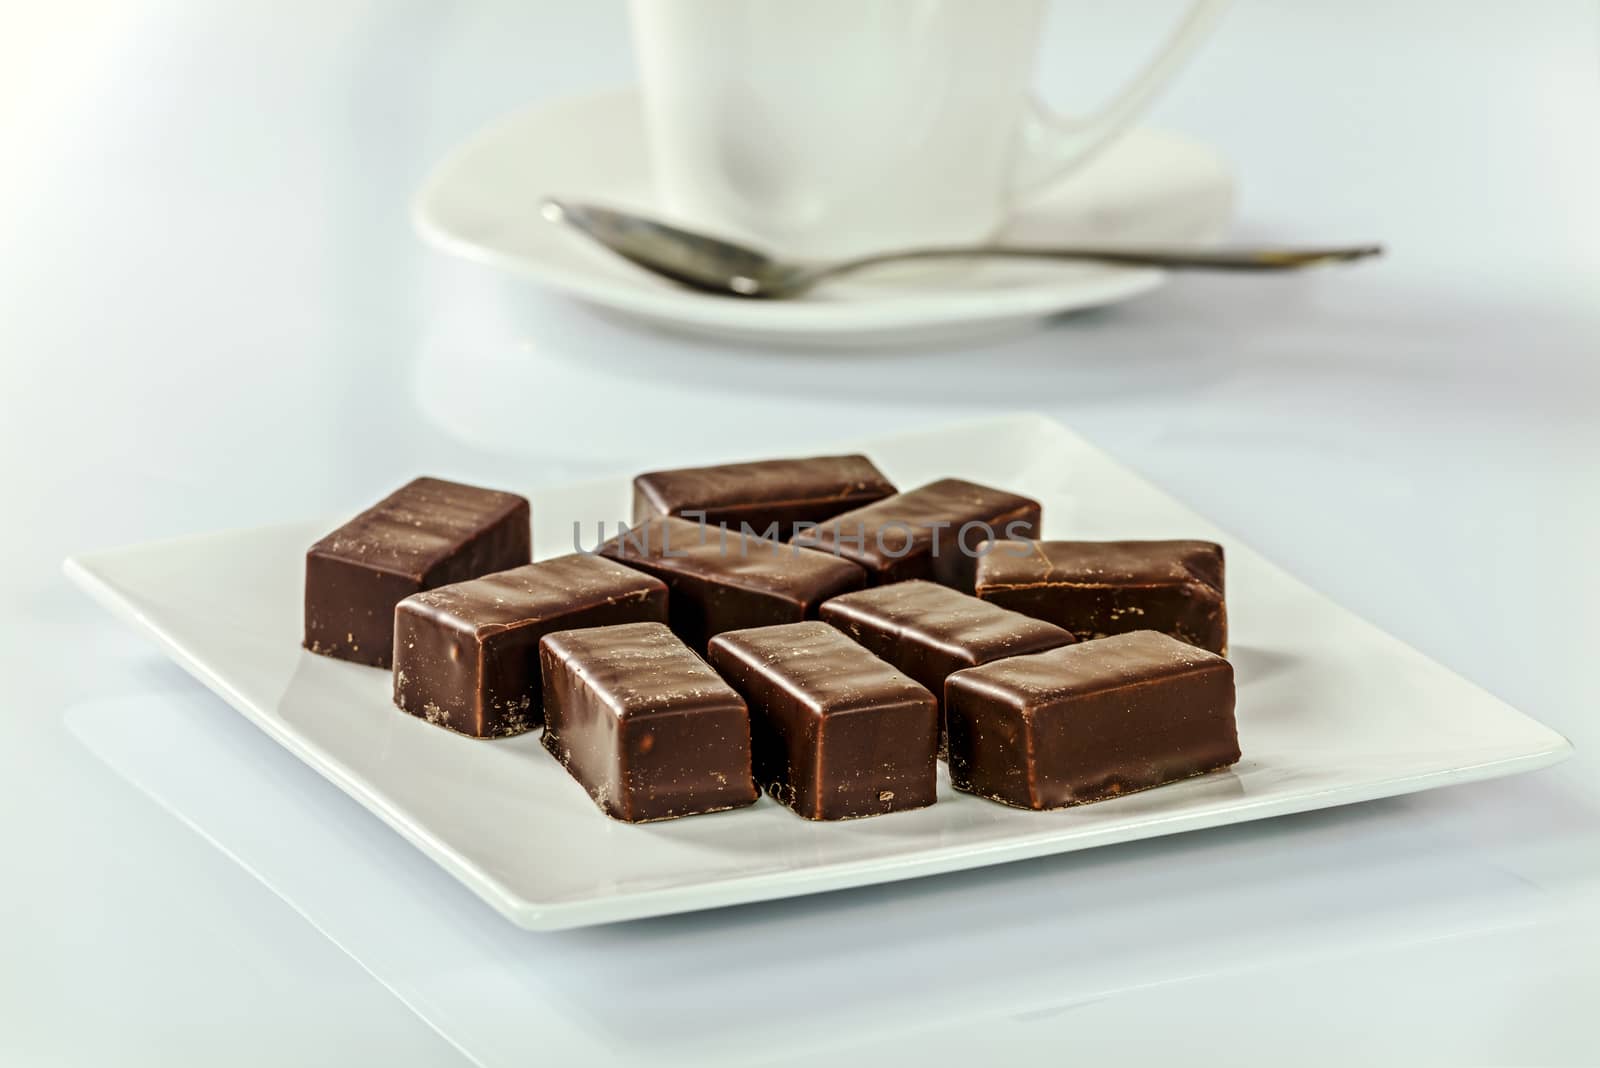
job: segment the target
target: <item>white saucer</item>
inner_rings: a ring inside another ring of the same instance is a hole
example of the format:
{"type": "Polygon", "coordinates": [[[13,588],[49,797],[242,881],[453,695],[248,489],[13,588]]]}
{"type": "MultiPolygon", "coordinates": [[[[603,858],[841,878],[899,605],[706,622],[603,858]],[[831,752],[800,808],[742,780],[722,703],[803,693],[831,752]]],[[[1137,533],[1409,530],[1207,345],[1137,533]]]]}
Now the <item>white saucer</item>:
{"type": "MultiPolygon", "coordinates": [[[[1006,329],[1047,316],[1124,300],[1160,285],[1163,271],[1024,261],[953,266],[933,272],[887,271],[830,284],[804,299],[784,302],[748,301],[690,292],[632,266],[539,216],[538,205],[545,195],[564,195],[663,215],[653,198],[637,93],[632,89],[543,103],[507,117],[476,135],[438,164],[415,199],[413,218],[424,239],[446,251],[513,270],[590,303],[677,330],[750,340],[799,344],[868,344],[939,340],[1006,329]]],[[[1231,214],[1234,185],[1228,165],[1213,148],[1170,134],[1139,128],[1018,214],[1006,234],[1033,243],[1079,240],[1207,243],[1223,235],[1231,214]]]]}

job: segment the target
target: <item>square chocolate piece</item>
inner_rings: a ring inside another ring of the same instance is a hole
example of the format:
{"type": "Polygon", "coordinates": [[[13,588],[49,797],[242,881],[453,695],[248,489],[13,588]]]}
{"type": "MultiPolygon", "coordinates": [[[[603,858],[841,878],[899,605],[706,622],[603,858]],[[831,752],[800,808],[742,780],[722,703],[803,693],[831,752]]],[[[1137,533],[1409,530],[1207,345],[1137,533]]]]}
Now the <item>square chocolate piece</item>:
{"type": "Polygon", "coordinates": [[[526,564],[531,560],[530,514],[527,499],[511,494],[425,477],[414,480],[314,544],[306,555],[304,645],[310,652],[378,667],[391,667],[395,605],[404,598],[421,591],[526,564]]]}
{"type": "Polygon", "coordinates": [[[840,593],[861,588],[866,578],[860,566],[829,554],[680,519],[665,517],[649,520],[600,546],[599,554],[661,578],[669,587],[669,615],[672,629],[697,652],[704,652],[711,637],[725,631],[814,619],[821,602],[840,593]]]}
{"type": "Polygon", "coordinates": [[[1029,539],[1038,535],[1041,507],[1038,502],[1008,492],[956,479],[944,479],[834,517],[814,530],[795,535],[794,543],[818,548],[856,562],[868,571],[868,586],[914,579],[928,579],[971,594],[978,548],[985,542],[1005,538],[1029,539]]]}
{"type": "Polygon", "coordinates": [[[1017,807],[1038,810],[1071,806],[1143,790],[1233,765],[1240,756],[1234,713],[1235,693],[1232,665],[1224,658],[1154,631],[1138,631],[1029,655],[1005,659],[954,673],[946,680],[945,701],[951,779],[955,788],[1017,807]]]}
{"type": "Polygon", "coordinates": [[[976,594],[987,601],[1066,628],[1082,641],[1138,630],[1156,630],[1217,654],[1227,653],[1227,622],[1224,592],[1224,558],[1222,546],[1207,540],[1094,542],[1076,541],[996,541],[977,563],[976,594]]]}
{"type": "Polygon", "coordinates": [[[840,820],[924,807],[936,800],[937,703],[928,690],[823,622],[806,622],[725,633],[711,639],[710,661],[746,699],[751,711],[756,780],[773,796],[807,820],[840,820]]]}
{"type": "Polygon", "coordinates": [[[756,536],[786,540],[795,532],[795,524],[817,524],[840,513],[895,494],[895,488],[865,455],[849,455],[753,462],[652,472],[634,478],[633,522],[666,515],[702,520],[713,527],[725,524],[736,533],[746,524],[756,536]]]}
{"type": "Polygon", "coordinates": [[[435,724],[475,737],[501,737],[522,733],[543,723],[539,657],[540,637],[553,631],[648,621],[665,622],[667,615],[666,585],[650,576],[593,555],[573,554],[412,595],[396,607],[394,633],[394,699],[399,708],[435,724]]]}
{"type": "Polygon", "coordinates": [[[953,672],[1001,658],[1044,651],[1073,643],[1073,635],[1060,627],[1008,610],[935,583],[917,580],[886,585],[838,596],[824,603],[819,616],[938,696],[942,696],[946,677],[953,672]]]}
{"type": "Polygon", "coordinates": [[[759,796],[752,777],[750,719],[744,700],[662,623],[637,623],[547,634],[540,646],[546,730],[542,742],[607,815],[624,822],[645,822],[723,810],[754,803],[759,796]]]}

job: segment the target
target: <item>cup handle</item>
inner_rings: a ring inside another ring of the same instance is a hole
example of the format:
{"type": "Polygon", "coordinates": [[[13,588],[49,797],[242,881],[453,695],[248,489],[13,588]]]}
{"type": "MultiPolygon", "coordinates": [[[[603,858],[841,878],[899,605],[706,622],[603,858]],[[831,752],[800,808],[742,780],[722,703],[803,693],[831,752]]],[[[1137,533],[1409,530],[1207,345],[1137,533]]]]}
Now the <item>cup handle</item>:
{"type": "Polygon", "coordinates": [[[1149,107],[1220,18],[1228,0],[1195,0],[1171,34],[1147,64],[1098,111],[1083,117],[1068,117],[1057,112],[1036,98],[1023,119],[1020,146],[1010,188],[1014,200],[1023,200],[1049,186],[1102,149],[1149,107]]]}

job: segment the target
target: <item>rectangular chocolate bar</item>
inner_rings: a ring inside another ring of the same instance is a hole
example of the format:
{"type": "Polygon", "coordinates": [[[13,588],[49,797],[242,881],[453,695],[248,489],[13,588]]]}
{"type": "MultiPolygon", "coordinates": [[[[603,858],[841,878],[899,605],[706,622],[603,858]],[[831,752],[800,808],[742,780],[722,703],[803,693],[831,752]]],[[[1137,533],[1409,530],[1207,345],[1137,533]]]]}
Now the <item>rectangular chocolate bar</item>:
{"type": "Polygon", "coordinates": [[[1009,658],[954,673],[946,680],[945,699],[951,782],[958,789],[1017,807],[1039,810],[1071,806],[1147,789],[1232,765],[1240,756],[1234,713],[1234,671],[1228,660],[1155,631],[1137,631],[1030,655],[1009,658]]]}
{"type": "Polygon", "coordinates": [[[750,720],[744,700],[661,623],[637,623],[547,634],[540,647],[546,729],[542,742],[607,815],[624,822],[644,822],[718,811],[751,804],[760,796],[752,779],[750,720]]]}
{"type": "Polygon", "coordinates": [[[847,455],[753,462],[652,472],[635,477],[633,519],[636,524],[661,515],[684,516],[688,513],[703,513],[703,521],[713,526],[724,524],[737,533],[745,523],[758,536],[787,540],[794,532],[795,524],[819,523],[842,512],[882,499],[897,491],[865,455],[847,455]]]}
{"type": "Polygon", "coordinates": [[[936,791],[937,704],[931,692],[823,622],[806,622],[725,633],[711,639],[710,661],[747,701],[751,711],[756,781],[781,802],[809,820],[839,820],[917,808],[935,803],[936,791]]]}
{"type": "Polygon", "coordinates": [[[475,737],[501,737],[525,732],[543,723],[538,644],[542,636],[553,631],[648,621],[663,622],[667,619],[667,589],[662,582],[641,572],[592,555],[572,554],[411,595],[396,607],[394,629],[394,699],[399,708],[441,726],[475,737]]]}
{"type": "Polygon", "coordinates": [[[661,517],[648,521],[604,543],[599,554],[656,576],[669,586],[669,615],[672,629],[698,652],[703,652],[710,638],[724,631],[793,622],[815,617],[819,605],[828,598],[863,586],[866,577],[859,566],[833,555],[675,518],[661,517]]]}
{"type": "Polygon", "coordinates": [[[425,477],[414,480],[314,544],[307,553],[303,645],[314,653],[383,668],[391,666],[395,605],[416,592],[525,564],[532,558],[529,503],[521,496],[425,477]]]}
{"type": "Polygon", "coordinates": [[[977,551],[982,542],[1005,538],[1033,538],[1038,534],[1041,511],[1038,501],[962,480],[946,478],[834,517],[813,531],[796,535],[793,543],[815,547],[855,561],[867,570],[869,586],[913,579],[929,579],[971,594],[977,551]]]}
{"type": "Polygon", "coordinates": [[[976,564],[976,596],[993,603],[1066,628],[1082,641],[1137,630],[1156,630],[1221,655],[1227,651],[1227,622],[1224,589],[1224,557],[1222,547],[1213,542],[1193,540],[1091,542],[1080,541],[995,542],[976,564]]]}
{"type": "Polygon", "coordinates": [[[932,582],[914,579],[833,597],[821,606],[820,617],[936,694],[942,695],[946,677],[956,671],[1005,657],[1039,652],[1073,643],[1073,635],[1060,627],[1005,609],[932,582]]]}

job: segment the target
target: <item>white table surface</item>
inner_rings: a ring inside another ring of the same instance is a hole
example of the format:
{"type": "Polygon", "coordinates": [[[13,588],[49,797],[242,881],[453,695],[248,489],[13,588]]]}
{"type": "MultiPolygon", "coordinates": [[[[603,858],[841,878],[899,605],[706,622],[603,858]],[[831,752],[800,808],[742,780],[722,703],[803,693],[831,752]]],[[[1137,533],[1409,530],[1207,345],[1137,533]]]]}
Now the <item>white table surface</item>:
{"type": "MultiPolygon", "coordinates": [[[[536,484],[733,453],[794,451],[820,440],[1026,406],[1055,415],[1309,581],[1573,739],[1577,757],[1536,775],[1116,851],[1096,864],[1061,857],[962,877],[962,899],[1006,911],[1009,888],[1071,912],[1087,878],[1116,876],[1126,909],[1056,918],[1021,974],[1045,986],[1103,969],[1116,980],[1056,1012],[1028,1012],[975,1029],[927,1017],[892,982],[912,967],[943,966],[958,984],[1011,981],[965,972],[944,893],[903,890],[903,920],[884,932],[819,922],[807,966],[838,957],[837,990],[786,989],[782,960],[768,961],[774,1026],[804,1027],[797,1003],[871,983],[877,1021],[830,1037],[836,1064],[969,1063],[1047,1048],[1056,1059],[1593,1063],[1600,1060],[1600,724],[1592,678],[1600,579],[1600,88],[1596,8],[1587,2],[1239,4],[1154,120],[1219,144],[1240,167],[1240,238],[1387,241],[1393,253],[1378,265],[1293,279],[1183,278],[1150,298],[979,347],[896,353],[774,353],[650,335],[423,249],[407,228],[407,199],[433,160],[477,126],[524,102],[629,80],[624,12],[618,3],[70,2],[8,10],[0,43],[0,466],[9,506],[0,529],[0,836],[0,1064],[461,1064],[463,1057],[255,880],[92,757],[63,725],[74,707],[213,699],[66,584],[57,565],[72,550],[345,511],[421,470],[495,484],[536,484]],[[716,414],[732,404],[768,441],[729,440],[716,414]]],[[[1073,3],[1053,20],[1041,79],[1053,95],[1085,99],[1133,58],[1170,2],[1092,13],[1073,3]]],[[[794,917],[781,908],[695,928],[707,961],[728,962],[794,917]]],[[[688,969],[707,996],[753,975],[688,969]]],[[[641,967],[657,967],[684,946],[640,938],[641,967]]],[[[781,1029],[739,1059],[785,1061],[781,1029]]],[[[848,915],[848,894],[816,915],[848,915]]]]}

